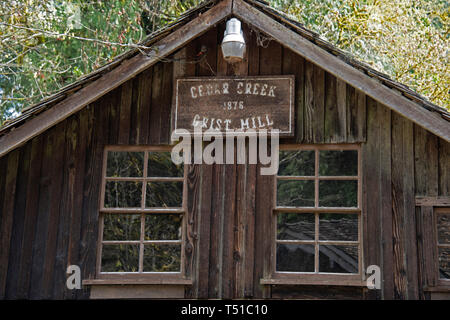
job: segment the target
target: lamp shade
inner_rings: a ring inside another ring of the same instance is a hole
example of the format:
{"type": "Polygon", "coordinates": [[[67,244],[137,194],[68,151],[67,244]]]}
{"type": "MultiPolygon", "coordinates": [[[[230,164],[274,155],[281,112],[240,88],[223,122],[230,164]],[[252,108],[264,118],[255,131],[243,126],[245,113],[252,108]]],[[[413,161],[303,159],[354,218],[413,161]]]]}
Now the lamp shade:
{"type": "Polygon", "coordinates": [[[243,33],[241,27],[241,23],[237,18],[233,18],[227,21],[224,37],[221,47],[224,59],[228,62],[233,63],[238,62],[243,60],[246,48],[245,41],[243,37],[243,33]]]}

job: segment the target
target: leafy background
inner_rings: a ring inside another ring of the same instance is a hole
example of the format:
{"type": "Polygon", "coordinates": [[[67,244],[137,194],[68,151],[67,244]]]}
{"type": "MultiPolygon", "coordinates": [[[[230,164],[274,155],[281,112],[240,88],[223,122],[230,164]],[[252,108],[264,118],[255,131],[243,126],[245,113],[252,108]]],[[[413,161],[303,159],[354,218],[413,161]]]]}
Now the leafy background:
{"type": "MultiPolygon", "coordinates": [[[[149,34],[174,20],[185,11],[201,2],[197,0],[168,0],[164,1],[148,0],[0,0],[0,126],[6,119],[16,117],[23,108],[41,100],[103,65],[145,38],[149,34]]],[[[450,110],[449,92],[450,82],[448,58],[449,23],[449,2],[444,0],[302,0],[270,0],[271,6],[288,14],[335,45],[351,53],[357,58],[370,64],[376,69],[409,86],[433,102],[450,110]]]]}

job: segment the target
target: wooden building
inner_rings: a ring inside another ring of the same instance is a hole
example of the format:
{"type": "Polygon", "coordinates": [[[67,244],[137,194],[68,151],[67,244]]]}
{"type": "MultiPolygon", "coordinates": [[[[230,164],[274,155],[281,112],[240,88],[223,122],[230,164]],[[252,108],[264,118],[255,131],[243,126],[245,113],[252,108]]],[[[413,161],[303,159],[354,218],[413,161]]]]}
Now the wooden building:
{"type": "Polygon", "coordinates": [[[450,298],[450,113],[434,105],[401,84],[355,60],[259,0],[224,0],[207,2],[181,16],[177,21],[146,39],[142,45],[153,49],[133,49],[46,100],[24,110],[21,115],[0,127],[0,299],[83,299],[105,297],[152,298],[225,298],[429,299],[450,298]],[[280,158],[283,162],[277,175],[260,175],[261,164],[190,164],[180,168],[166,162],[171,147],[176,79],[199,77],[219,77],[294,76],[292,135],[280,137],[280,158]],[[234,17],[241,21],[246,45],[245,59],[231,65],[224,60],[220,49],[227,20],[234,17]],[[83,289],[68,289],[66,268],[72,265],[80,266],[83,289]],[[367,266],[378,265],[381,271],[381,289],[370,289],[366,287],[367,266]]]}

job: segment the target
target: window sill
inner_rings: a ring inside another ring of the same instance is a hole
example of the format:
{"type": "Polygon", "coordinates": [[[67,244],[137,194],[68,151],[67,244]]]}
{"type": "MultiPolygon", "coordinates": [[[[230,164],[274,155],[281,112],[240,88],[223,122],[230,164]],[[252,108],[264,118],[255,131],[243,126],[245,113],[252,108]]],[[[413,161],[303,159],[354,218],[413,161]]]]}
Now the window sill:
{"type": "Polygon", "coordinates": [[[155,278],[151,279],[89,279],[83,280],[82,284],[87,286],[94,285],[192,285],[192,280],[188,279],[172,279],[155,278]]]}
{"type": "Polygon", "coordinates": [[[260,284],[265,285],[310,285],[343,286],[366,287],[366,281],[361,280],[345,279],[336,279],[330,280],[326,279],[322,280],[316,279],[310,279],[310,280],[302,278],[303,279],[296,279],[294,278],[290,279],[284,278],[280,279],[274,278],[263,278],[260,280],[260,284]]]}
{"type": "Polygon", "coordinates": [[[90,299],[184,299],[185,285],[192,285],[192,280],[186,279],[86,279],[81,283],[85,286],[90,286],[90,299]]]}
{"type": "Polygon", "coordinates": [[[426,292],[441,292],[450,293],[450,286],[435,286],[431,287],[424,287],[423,291],[424,290],[426,292]]]}

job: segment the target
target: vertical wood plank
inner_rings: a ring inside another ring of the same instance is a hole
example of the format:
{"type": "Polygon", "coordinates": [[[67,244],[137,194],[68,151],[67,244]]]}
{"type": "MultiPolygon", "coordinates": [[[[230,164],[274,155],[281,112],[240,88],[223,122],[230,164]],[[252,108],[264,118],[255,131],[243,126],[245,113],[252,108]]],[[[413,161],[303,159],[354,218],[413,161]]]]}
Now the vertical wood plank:
{"type": "Polygon", "coordinates": [[[198,293],[198,278],[197,269],[199,268],[197,259],[198,253],[198,230],[200,201],[200,166],[192,164],[187,166],[187,190],[186,205],[187,211],[185,216],[187,228],[185,242],[185,273],[186,277],[192,279],[193,285],[186,288],[184,297],[192,299],[197,297],[198,293]]]}
{"type": "Polygon", "coordinates": [[[347,84],[343,81],[339,79],[336,79],[336,90],[337,108],[339,128],[338,133],[341,142],[347,142],[347,88],[347,84]]]}
{"type": "Polygon", "coordinates": [[[17,172],[16,194],[14,199],[10,200],[15,202],[14,207],[14,212],[10,246],[10,252],[8,262],[8,271],[6,285],[6,297],[9,299],[18,299],[18,294],[19,274],[17,271],[20,267],[20,262],[22,242],[24,230],[24,226],[26,203],[26,195],[28,175],[30,168],[31,148],[32,144],[30,142],[20,148],[19,166],[17,172]]]}
{"type": "Polygon", "coordinates": [[[120,109],[119,113],[120,115],[118,135],[118,144],[125,144],[125,145],[129,144],[130,129],[131,123],[131,111],[132,105],[133,81],[129,80],[123,84],[120,88],[120,109]]]}
{"type": "Polygon", "coordinates": [[[336,77],[328,73],[325,73],[325,113],[324,134],[324,138],[325,142],[331,143],[336,142],[343,142],[340,140],[341,136],[339,134],[339,115],[337,105],[336,77]]]}
{"type": "Polygon", "coordinates": [[[437,196],[439,187],[439,154],[438,138],[424,129],[414,124],[414,144],[415,166],[415,194],[423,196],[437,196]]]}
{"type": "Polygon", "coordinates": [[[314,139],[314,112],[315,114],[314,106],[315,108],[314,101],[314,66],[311,62],[307,61],[305,63],[305,95],[304,126],[305,130],[304,135],[304,143],[313,143],[314,139]]]}
{"type": "Polygon", "coordinates": [[[153,111],[152,107],[154,106],[153,102],[154,84],[153,80],[155,67],[161,65],[161,63],[157,63],[156,65],[144,71],[137,76],[139,80],[138,83],[138,99],[137,103],[139,124],[139,133],[137,141],[137,144],[151,144],[159,140],[159,131],[160,127],[159,123],[159,112],[161,105],[157,104],[158,111],[153,111]],[[158,117],[152,117],[153,113],[157,114],[158,117]],[[156,120],[156,125],[154,121],[154,120],[156,120]],[[155,128],[151,127],[155,125],[155,128]]]}
{"type": "Polygon", "coordinates": [[[43,275],[43,297],[47,299],[52,298],[53,290],[55,266],[57,247],[57,242],[58,228],[60,221],[60,208],[63,183],[63,165],[65,162],[64,156],[65,140],[66,122],[62,122],[54,128],[54,147],[50,162],[52,167],[50,175],[50,186],[49,190],[50,206],[49,219],[47,222],[49,225],[47,230],[45,250],[45,255],[43,275]]]}
{"type": "Polygon", "coordinates": [[[314,97],[314,111],[312,119],[313,119],[313,143],[324,143],[324,132],[325,110],[325,71],[317,65],[314,65],[313,95],[314,97]]]}
{"type": "Polygon", "coordinates": [[[304,129],[304,70],[305,60],[287,48],[283,48],[283,74],[291,75],[295,75],[295,141],[299,143],[303,141],[304,129]]]}
{"type": "Polygon", "coordinates": [[[25,212],[24,230],[21,249],[21,256],[19,269],[17,271],[19,275],[18,292],[18,299],[27,299],[29,296],[29,292],[31,273],[31,268],[33,253],[33,241],[35,238],[36,227],[38,214],[39,196],[40,183],[35,183],[40,181],[43,149],[43,134],[33,139],[31,143],[32,144],[30,164],[30,170],[28,178],[26,194],[27,196],[25,212]]]}
{"type": "Polygon", "coordinates": [[[418,253],[421,254],[420,265],[420,273],[423,286],[430,286],[428,287],[436,286],[437,282],[438,267],[437,262],[437,253],[436,240],[437,238],[435,226],[436,221],[433,212],[433,207],[424,206],[426,207],[420,207],[418,211],[418,236],[418,253]]]}
{"type": "Polygon", "coordinates": [[[402,299],[418,299],[418,285],[416,235],[415,208],[414,189],[414,165],[413,124],[409,121],[394,113],[393,112],[392,131],[392,176],[393,210],[394,258],[394,282],[395,298],[402,299]]]}
{"type": "MultiPolygon", "coordinates": [[[[362,170],[363,178],[363,211],[364,217],[363,221],[364,249],[365,266],[374,265],[382,266],[381,249],[381,212],[380,189],[380,178],[381,174],[380,161],[380,119],[379,106],[374,100],[370,99],[368,111],[368,136],[367,143],[362,146],[362,154],[363,166],[362,170]]],[[[372,299],[381,299],[381,293],[377,290],[369,290],[367,293],[367,298],[372,299]]]]}
{"type": "Polygon", "coordinates": [[[170,140],[171,129],[170,125],[171,107],[172,96],[173,92],[172,88],[173,78],[173,63],[171,62],[169,63],[163,63],[162,94],[160,103],[162,107],[160,113],[160,138],[158,144],[166,145],[169,144],[170,140]]]}
{"type": "Polygon", "coordinates": [[[211,214],[210,223],[211,227],[210,234],[210,248],[208,284],[209,298],[218,298],[222,296],[222,280],[221,276],[223,259],[222,257],[223,239],[222,241],[224,218],[224,190],[225,180],[224,182],[225,166],[222,164],[214,164],[213,167],[212,193],[211,214]]]}
{"type": "Polygon", "coordinates": [[[392,227],[393,223],[392,218],[392,201],[391,178],[391,110],[377,103],[377,109],[380,128],[380,143],[379,147],[380,171],[380,180],[379,184],[380,200],[380,223],[381,241],[382,277],[383,281],[382,292],[382,298],[390,300],[394,298],[393,267],[392,259],[393,255],[392,241],[393,233],[392,227]]]}
{"type": "Polygon", "coordinates": [[[236,202],[237,164],[224,164],[225,176],[222,178],[225,179],[224,194],[223,228],[222,233],[223,231],[223,256],[221,276],[222,278],[222,294],[221,298],[226,299],[232,299],[235,284],[234,281],[234,238],[235,220],[236,202]]]}
{"type": "Polygon", "coordinates": [[[48,232],[49,224],[50,198],[52,165],[51,159],[55,149],[55,128],[46,132],[43,138],[43,143],[42,166],[40,173],[39,186],[39,198],[37,211],[37,222],[35,228],[35,237],[33,243],[33,253],[31,266],[32,268],[31,273],[29,295],[29,299],[43,299],[44,297],[43,279],[44,275],[44,259],[46,252],[46,240],[48,232]]]}
{"type": "Polygon", "coordinates": [[[212,165],[207,165],[203,164],[201,167],[201,186],[200,199],[199,201],[201,205],[198,229],[199,241],[197,266],[198,298],[208,298],[208,275],[209,269],[205,266],[209,266],[210,233],[211,214],[211,199],[212,169],[212,165]]]}
{"type": "MultiPolygon", "coordinates": [[[[106,137],[108,137],[108,123],[109,109],[100,107],[103,102],[101,99],[89,109],[87,125],[86,158],[85,171],[83,185],[83,198],[81,223],[84,227],[82,228],[80,238],[79,257],[82,279],[93,279],[95,276],[98,231],[99,201],[104,147],[106,143],[106,137]]],[[[78,296],[81,298],[89,298],[89,288],[87,288],[78,296]]]]}

